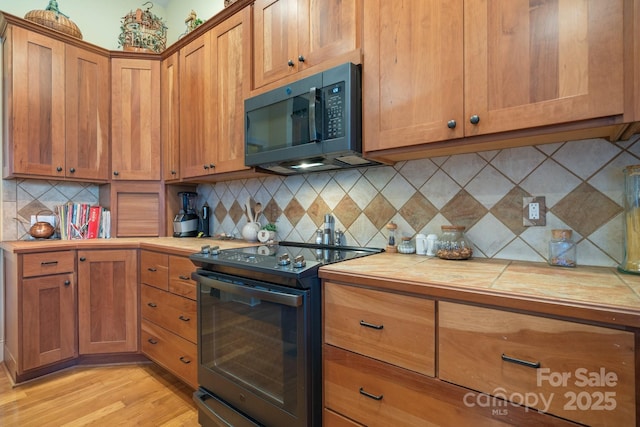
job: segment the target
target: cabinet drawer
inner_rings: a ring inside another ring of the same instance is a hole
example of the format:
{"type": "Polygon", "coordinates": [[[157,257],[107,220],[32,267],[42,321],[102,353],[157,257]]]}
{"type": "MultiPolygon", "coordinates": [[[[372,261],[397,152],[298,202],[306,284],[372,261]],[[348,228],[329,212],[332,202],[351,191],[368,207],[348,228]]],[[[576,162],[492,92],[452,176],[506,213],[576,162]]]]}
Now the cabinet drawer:
{"type": "Polygon", "coordinates": [[[159,326],[142,319],[141,326],[142,352],[151,359],[168,370],[194,388],[197,388],[197,346],[194,344],[166,330],[159,326]]]}
{"type": "MultiPolygon", "coordinates": [[[[496,419],[487,418],[478,412],[478,408],[465,408],[459,396],[448,396],[444,388],[453,386],[446,384],[442,386],[439,381],[425,376],[331,346],[324,345],[324,399],[326,407],[353,420],[371,427],[443,425],[458,426],[482,426],[509,425],[496,419]]],[[[492,413],[482,408],[488,418],[492,413]]]]}
{"type": "Polygon", "coordinates": [[[75,251],[56,251],[55,252],[33,253],[23,255],[22,277],[31,277],[55,274],[75,272],[75,251]]]}
{"type": "Polygon", "coordinates": [[[362,425],[354,422],[332,411],[325,408],[323,411],[323,427],[362,427],[362,425]]]}
{"type": "Polygon", "coordinates": [[[447,302],[439,302],[439,378],[492,395],[508,396],[513,400],[519,399],[534,408],[589,425],[635,425],[635,354],[633,333],[618,330],[566,321],[447,302]]]}
{"type": "Polygon", "coordinates": [[[435,340],[435,303],[431,300],[386,292],[359,288],[327,282],[324,285],[324,332],[325,342],[343,348],[430,376],[434,376],[435,340]]]}
{"type": "Polygon", "coordinates": [[[169,263],[167,254],[143,250],[141,251],[140,264],[140,281],[145,284],[157,287],[164,290],[168,290],[168,267],[169,263]]]}
{"type": "Polygon", "coordinates": [[[193,300],[196,300],[197,293],[195,281],[191,279],[191,274],[196,268],[189,258],[172,255],[169,258],[169,291],[193,300]]]}
{"type": "Polygon", "coordinates": [[[143,318],[151,321],[194,343],[197,343],[197,310],[195,301],[166,292],[147,285],[141,285],[141,313],[143,318]]]}

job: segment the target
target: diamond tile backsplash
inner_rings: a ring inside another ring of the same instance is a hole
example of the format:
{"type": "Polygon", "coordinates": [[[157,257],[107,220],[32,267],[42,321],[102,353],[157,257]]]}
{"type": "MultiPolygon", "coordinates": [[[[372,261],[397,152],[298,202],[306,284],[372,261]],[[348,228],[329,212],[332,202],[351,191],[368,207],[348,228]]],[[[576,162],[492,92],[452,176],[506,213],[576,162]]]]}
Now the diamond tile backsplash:
{"type": "MultiPolygon", "coordinates": [[[[623,258],[623,167],[640,163],[640,135],[614,144],[602,139],[592,139],[401,162],[394,165],[284,177],[276,176],[198,185],[198,207],[206,201],[213,209],[213,233],[235,233],[238,237],[246,221],[242,208],[249,195],[263,205],[260,223],[274,222],[279,240],[314,241],[316,230],[322,226],[324,213],[332,213],[336,220],[336,229],[344,230],[347,245],[384,247],[386,243],[385,225],[392,220],[398,224],[397,236],[413,236],[417,233],[439,233],[441,224],[466,225],[468,237],[475,245],[474,256],[545,262],[552,228],[571,228],[577,245],[577,262],[582,265],[616,266],[623,258]],[[546,204],[546,226],[524,227],[522,216],[525,196],[544,196],[546,204]]],[[[29,215],[67,201],[98,203],[98,186],[31,180],[4,180],[3,232],[5,241],[25,237],[29,215]]]]}

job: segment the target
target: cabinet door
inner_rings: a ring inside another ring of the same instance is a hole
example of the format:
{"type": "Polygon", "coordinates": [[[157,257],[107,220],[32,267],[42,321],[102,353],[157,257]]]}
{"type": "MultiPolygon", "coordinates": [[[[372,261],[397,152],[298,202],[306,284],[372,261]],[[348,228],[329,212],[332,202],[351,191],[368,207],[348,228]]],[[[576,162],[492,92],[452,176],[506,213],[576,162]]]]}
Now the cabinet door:
{"type": "Polygon", "coordinates": [[[112,58],[112,168],[113,178],[123,180],[160,180],[160,62],[156,60],[112,58]]]}
{"type": "Polygon", "coordinates": [[[465,59],[465,135],[483,134],[623,114],[623,1],[586,0],[582,1],[564,0],[537,2],[533,8],[528,1],[496,0],[466,0],[464,9],[465,59]],[[472,116],[478,116],[479,122],[475,125],[468,120],[472,116]]]}
{"type": "Polygon", "coordinates": [[[297,72],[298,54],[298,40],[297,35],[298,17],[298,0],[257,0],[253,5],[254,21],[254,86],[257,88],[297,72]]]}
{"type": "Polygon", "coordinates": [[[463,116],[463,0],[443,0],[413,1],[400,3],[377,0],[367,1],[364,17],[363,113],[363,150],[368,151],[420,144],[429,141],[439,141],[463,136],[463,125],[459,123],[463,116]]]}
{"type": "Polygon", "coordinates": [[[93,250],[78,251],[78,306],[79,328],[79,354],[113,353],[118,352],[134,352],[138,350],[138,305],[137,262],[136,250],[93,250]]]}
{"type": "Polygon", "coordinates": [[[361,14],[363,7],[360,0],[332,0],[328,1],[316,1],[298,2],[298,39],[299,53],[295,56],[298,60],[299,69],[311,67],[336,58],[360,48],[361,14]],[[303,57],[303,61],[300,61],[299,55],[303,57]]]}
{"type": "Polygon", "coordinates": [[[211,123],[213,139],[211,143],[215,144],[217,151],[214,173],[222,173],[248,169],[244,163],[244,100],[248,95],[250,87],[250,68],[251,60],[249,47],[251,34],[250,21],[250,7],[246,7],[244,10],[232,16],[211,30],[212,68],[212,95],[214,114],[208,119],[211,123]]]}
{"type": "Polygon", "coordinates": [[[211,82],[212,65],[209,39],[210,33],[205,33],[180,50],[180,71],[179,75],[180,87],[180,170],[182,178],[197,177],[213,173],[215,165],[215,142],[211,137],[211,122],[216,118],[212,115],[211,82]]]}
{"type": "Polygon", "coordinates": [[[63,42],[17,27],[11,27],[11,49],[12,61],[7,64],[9,69],[4,71],[11,76],[10,88],[5,95],[11,104],[7,113],[9,138],[4,143],[10,145],[7,161],[12,161],[9,173],[28,174],[34,176],[65,177],[65,46],[63,42]]]}
{"type": "Polygon", "coordinates": [[[162,159],[163,167],[162,176],[165,181],[170,181],[180,179],[179,148],[180,133],[179,120],[180,107],[179,84],[179,53],[176,52],[162,61],[161,68],[161,122],[162,130],[161,134],[162,146],[162,159]]]}
{"type": "Polygon", "coordinates": [[[66,108],[66,161],[67,177],[92,180],[108,180],[109,176],[108,162],[109,156],[109,115],[110,97],[109,74],[109,57],[91,52],[69,45],[66,49],[66,82],[65,86],[66,108]]]}
{"type": "Polygon", "coordinates": [[[22,287],[22,312],[21,316],[22,344],[22,370],[24,371],[67,359],[77,357],[76,334],[76,299],[74,277],[73,273],[38,277],[23,280],[22,287]]]}

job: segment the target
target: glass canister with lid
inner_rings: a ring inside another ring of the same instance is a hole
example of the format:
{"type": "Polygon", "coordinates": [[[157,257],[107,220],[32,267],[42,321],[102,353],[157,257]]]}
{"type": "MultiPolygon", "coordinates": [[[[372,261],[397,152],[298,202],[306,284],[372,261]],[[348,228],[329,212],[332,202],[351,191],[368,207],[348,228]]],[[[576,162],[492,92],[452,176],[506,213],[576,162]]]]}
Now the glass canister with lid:
{"type": "Polygon", "coordinates": [[[457,260],[465,260],[471,258],[473,254],[473,246],[470,240],[466,237],[465,232],[466,227],[453,225],[443,225],[441,228],[441,233],[438,239],[436,246],[437,247],[436,254],[440,259],[457,260]]]}
{"type": "Polygon", "coordinates": [[[570,267],[576,267],[576,246],[572,239],[572,230],[566,229],[552,229],[552,237],[549,243],[549,256],[548,263],[553,266],[570,267]]]}
{"type": "Polygon", "coordinates": [[[414,245],[411,239],[411,237],[402,237],[401,242],[398,246],[398,252],[402,254],[412,254],[416,252],[416,250],[414,245]]]}

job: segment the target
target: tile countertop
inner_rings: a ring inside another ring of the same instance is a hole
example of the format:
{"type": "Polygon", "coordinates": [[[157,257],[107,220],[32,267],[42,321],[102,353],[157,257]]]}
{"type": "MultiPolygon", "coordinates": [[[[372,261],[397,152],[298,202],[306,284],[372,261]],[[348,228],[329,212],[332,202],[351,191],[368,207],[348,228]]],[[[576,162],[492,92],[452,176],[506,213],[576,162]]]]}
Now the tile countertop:
{"type": "Polygon", "coordinates": [[[552,267],[544,263],[538,263],[492,259],[474,259],[462,261],[451,261],[417,255],[383,253],[375,255],[324,266],[320,270],[320,278],[346,283],[417,294],[439,299],[473,303],[589,321],[600,322],[626,327],[640,327],[640,275],[619,273],[615,268],[580,266],[573,268],[552,267]]]}
{"type": "Polygon", "coordinates": [[[52,240],[46,239],[40,240],[6,241],[0,243],[0,248],[15,253],[24,253],[48,251],[82,249],[119,249],[134,248],[166,250],[170,250],[177,255],[187,256],[201,250],[202,245],[218,246],[223,249],[251,246],[256,245],[256,242],[248,242],[240,239],[232,240],[222,240],[211,238],[185,238],[163,237],[153,237],[151,238],[122,238],[75,240],[52,240]]]}

